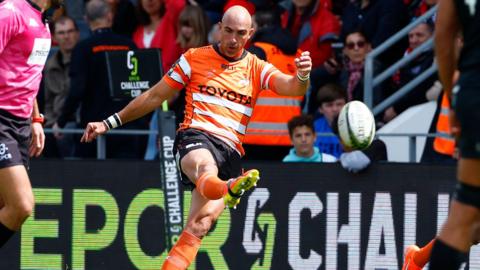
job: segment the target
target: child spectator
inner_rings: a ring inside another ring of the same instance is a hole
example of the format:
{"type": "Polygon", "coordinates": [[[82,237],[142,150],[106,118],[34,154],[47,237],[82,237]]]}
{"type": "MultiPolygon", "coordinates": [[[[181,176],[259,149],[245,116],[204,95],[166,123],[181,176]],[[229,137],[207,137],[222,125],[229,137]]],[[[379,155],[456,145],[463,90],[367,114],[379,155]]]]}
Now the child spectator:
{"type": "Polygon", "coordinates": [[[336,162],[337,160],[334,156],[320,152],[318,148],[313,145],[316,139],[316,136],[313,125],[313,117],[308,115],[301,115],[293,118],[288,122],[288,128],[290,137],[293,144],[294,148],[291,149],[289,154],[282,160],[285,162],[336,162]]]}
{"type": "Polygon", "coordinates": [[[317,100],[319,105],[318,112],[321,116],[314,121],[314,129],[317,135],[315,145],[321,152],[335,156],[338,159],[343,152],[342,146],[337,136],[327,135],[328,134],[333,134],[333,130],[332,127],[341,110],[346,103],[346,97],[345,90],[337,84],[329,83],[319,89],[317,96],[317,100]],[[318,136],[320,134],[325,136],[318,136]]]}

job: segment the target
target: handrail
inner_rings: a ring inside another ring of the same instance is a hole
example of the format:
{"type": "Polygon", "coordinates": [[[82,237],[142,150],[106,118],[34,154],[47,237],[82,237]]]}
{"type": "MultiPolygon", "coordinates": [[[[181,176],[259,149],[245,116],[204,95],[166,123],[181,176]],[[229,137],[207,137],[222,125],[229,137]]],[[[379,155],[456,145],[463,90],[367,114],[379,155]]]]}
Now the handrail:
{"type": "MultiPolygon", "coordinates": [[[[365,60],[364,83],[364,102],[369,108],[373,108],[373,89],[378,83],[382,82],[378,80],[374,81],[373,67],[374,59],[393,45],[405,36],[414,28],[419,24],[423,22],[434,15],[438,8],[439,7],[435,6],[428,11],[423,15],[408,25],[388,39],[368,54],[365,60]]],[[[387,75],[384,71],[381,75],[386,78],[392,75],[397,70],[395,70],[390,74],[387,75]]],[[[403,60],[400,58],[399,62],[403,60]]]]}
{"type": "Polygon", "coordinates": [[[374,107],[372,110],[373,114],[376,115],[383,111],[396,101],[401,98],[412,90],[420,83],[422,82],[433,74],[437,71],[437,66],[435,62],[431,67],[424,71],[414,79],[408,83],[398,90],[393,94],[374,107]]]}
{"type": "MultiPolygon", "coordinates": [[[[117,130],[113,129],[115,130],[110,130],[106,133],[97,137],[97,159],[103,160],[106,159],[106,145],[105,136],[108,135],[151,135],[149,134],[157,135],[159,130],[141,130],[137,129],[125,130],[127,129],[121,130],[117,130]]],[[[85,129],[73,129],[65,128],[59,129],[45,128],[44,131],[47,134],[61,133],[66,134],[83,134],[85,129]]]]}
{"type": "MultiPolygon", "coordinates": [[[[442,133],[379,133],[377,132],[375,136],[377,139],[379,136],[384,137],[409,137],[409,162],[416,162],[416,137],[437,137],[452,138],[442,133]]],[[[107,133],[103,135],[97,137],[97,159],[105,159],[106,157],[105,152],[106,154],[105,136],[112,135],[141,135],[158,134],[158,130],[135,130],[111,130],[107,133]]],[[[82,129],[62,129],[54,130],[50,128],[45,128],[44,131],[48,134],[53,134],[54,132],[58,132],[66,134],[81,134],[85,131],[82,129]]],[[[323,133],[317,133],[317,136],[326,137],[337,136],[332,133],[321,132],[323,133]]]]}
{"type": "Polygon", "coordinates": [[[421,54],[433,48],[433,36],[416,48],[410,53],[402,58],[384,71],[374,78],[373,83],[373,87],[377,86],[385,80],[389,78],[396,72],[401,68],[410,62],[415,59],[421,54]]]}

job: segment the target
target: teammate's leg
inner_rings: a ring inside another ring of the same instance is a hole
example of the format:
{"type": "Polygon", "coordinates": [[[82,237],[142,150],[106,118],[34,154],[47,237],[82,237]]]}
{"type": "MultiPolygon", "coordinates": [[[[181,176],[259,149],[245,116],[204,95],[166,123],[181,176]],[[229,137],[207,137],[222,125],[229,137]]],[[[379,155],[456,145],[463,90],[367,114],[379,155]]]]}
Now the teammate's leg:
{"type": "Polygon", "coordinates": [[[456,191],[455,197],[452,201],[449,215],[439,235],[432,251],[430,269],[434,270],[441,269],[458,269],[461,264],[465,261],[472,242],[472,235],[474,232],[476,224],[480,219],[480,159],[469,159],[461,158],[458,164],[458,177],[460,184],[456,191]]]}
{"type": "Polygon", "coordinates": [[[18,231],[25,220],[32,212],[34,205],[34,198],[30,182],[25,167],[22,165],[18,165],[0,169],[0,197],[2,198],[4,206],[0,210],[0,247],[3,246],[14,233],[16,231],[18,231]]]}

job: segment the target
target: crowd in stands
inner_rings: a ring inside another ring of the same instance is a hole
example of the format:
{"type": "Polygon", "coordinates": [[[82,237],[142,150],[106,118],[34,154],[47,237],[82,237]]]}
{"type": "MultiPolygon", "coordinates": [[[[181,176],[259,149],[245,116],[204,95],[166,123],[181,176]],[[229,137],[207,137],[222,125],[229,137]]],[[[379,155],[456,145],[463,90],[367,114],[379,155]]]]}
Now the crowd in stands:
{"type": "MultiPolygon", "coordinates": [[[[96,144],[82,145],[74,135],[61,133],[59,128],[82,128],[90,121],[102,119],[116,112],[127,103],[110,98],[105,63],[105,51],[156,48],[161,50],[162,69],[165,73],[187,49],[216,43],[218,39],[218,23],[227,7],[241,4],[253,15],[256,32],[248,47],[250,52],[271,63],[284,72],[294,74],[293,59],[302,51],[310,51],[313,62],[310,89],[304,98],[280,97],[268,89],[259,99],[246,135],[246,159],[279,160],[303,160],[342,161],[342,154],[348,152],[334,134],[335,120],[344,104],[352,100],[363,100],[363,83],[365,59],[367,54],[436,4],[436,0],[200,0],[96,0],[82,1],[66,0],[64,8],[51,14],[53,42],[57,49],[52,52],[44,71],[43,86],[39,96],[46,118],[46,126],[55,129],[55,135],[48,135],[45,157],[77,158],[94,157],[96,153],[96,144]],[[307,137],[313,148],[307,150],[311,157],[298,158],[300,148],[292,147],[300,137],[307,137]]],[[[107,158],[137,158],[156,159],[158,142],[154,136],[148,140],[143,136],[109,136],[107,138],[107,158]]],[[[431,66],[434,60],[433,48],[422,53],[388,80],[373,89],[373,103],[378,104],[431,66]]],[[[378,74],[428,40],[434,33],[433,21],[425,21],[410,31],[409,35],[381,55],[374,64],[374,73],[378,74]]],[[[411,106],[442,97],[437,75],[433,75],[376,118],[378,124],[383,125],[411,106]]],[[[123,127],[125,129],[157,129],[157,115],[153,114],[123,127]]],[[[175,112],[178,124],[183,118],[184,97],[181,92],[169,101],[169,108],[175,112]]],[[[369,160],[387,160],[382,149],[373,156],[364,155],[369,160]]]]}

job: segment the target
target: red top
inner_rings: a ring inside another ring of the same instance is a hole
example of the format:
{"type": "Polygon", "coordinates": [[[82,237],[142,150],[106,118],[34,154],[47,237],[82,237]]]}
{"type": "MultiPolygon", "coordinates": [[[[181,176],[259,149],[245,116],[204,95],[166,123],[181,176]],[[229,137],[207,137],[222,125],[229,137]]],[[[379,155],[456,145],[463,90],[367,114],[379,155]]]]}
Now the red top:
{"type": "MultiPolygon", "coordinates": [[[[164,72],[168,71],[175,61],[180,57],[182,50],[176,41],[177,37],[177,26],[178,18],[180,13],[186,5],[185,0],[164,0],[164,4],[166,9],[165,13],[158,25],[151,43],[150,48],[159,48],[162,52],[162,64],[164,72]]],[[[133,40],[139,49],[145,48],[144,41],[144,30],[145,26],[138,26],[133,35],[133,40]]]]}

